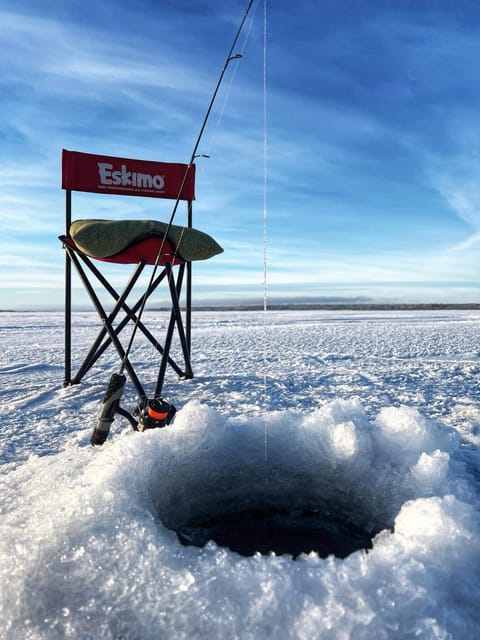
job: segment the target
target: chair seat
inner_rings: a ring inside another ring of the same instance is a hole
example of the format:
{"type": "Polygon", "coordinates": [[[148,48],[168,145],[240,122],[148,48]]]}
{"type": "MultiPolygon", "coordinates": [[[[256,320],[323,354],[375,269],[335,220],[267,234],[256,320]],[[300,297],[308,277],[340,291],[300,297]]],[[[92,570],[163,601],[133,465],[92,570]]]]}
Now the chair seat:
{"type": "MultiPolygon", "coordinates": [[[[185,261],[176,255],[170,243],[162,237],[150,237],[135,243],[131,245],[119,253],[108,257],[88,256],[93,259],[104,262],[120,264],[137,264],[142,261],[149,265],[157,264],[164,267],[167,263],[173,266],[183,264],[185,261]]],[[[78,247],[71,237],[60,236],[59,239],[75,251],[84,255],[88,255],[78,247]]]]}
{"type": "Polygon", "coordinates": [[[167,224],[159,221],[149,220],[113,220],[88,219],[74,221],[69,228],[70,237],[78,249],[90,257],[110,262],[135,262],[139,259],[145,259],[150,263],[152,255],[154,260],[161,247],[163,255],[175,256],[184,261],[192,261],[205,260],[223,252],[222,247],[209,235],[196,229],[167,224]],[[168,236],[162,248],[162,242],[166,232],[168,236]]]}

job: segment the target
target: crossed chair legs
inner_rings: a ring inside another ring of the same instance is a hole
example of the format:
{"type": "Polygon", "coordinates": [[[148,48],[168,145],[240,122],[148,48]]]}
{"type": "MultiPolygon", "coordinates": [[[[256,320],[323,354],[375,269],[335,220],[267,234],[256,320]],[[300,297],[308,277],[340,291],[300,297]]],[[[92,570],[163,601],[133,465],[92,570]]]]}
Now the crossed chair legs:
{"type": "MultiPolygon", "coordinates": [[[[133,306],[129,306],[126,301],[146,265],[145,261],[140,262],[135,268],[123,291],[118,293],[96,266],[91,259],[82,253],[77,253],[69,244],[64,244],[68,259],[72,262],[102,322],[102,327],[76,374],[72,377],[70,372],[71,352],[71,310],[66,308],[65,333],[65,386],[80,383],[83,377],[112,343],[122,363],[136,390],[139,397],[146,397],[143,387],[118,337],[120,333],[129,323],[133,323],[143,334],[161,356],[154,397],[161,397],[167,366],[171,366],[180,378],[188,379],[193,377],[190,356],[190,346],[183,323],[179,300],[186,264],[179,265],[176,280],[171,266],[168,262],[157,277],[152,281],[143,295],[137,300],[133,306]],[[168,325],[163,344],[159,342],[147,328],[138,316],[146,301],[165,278],[167,280],[172,306],[168,325]],[[111,295],[115,302],[113,309],[107,314],[88,276],[87,271],[94,275],[104,289],[111,295]],[[169,354],[176,327],[183,355],[183,368],[169,354]],[[114,327],[114,323],[120,311],[124,312],[124,318],[114,327]]],[[[70,281],[66,283],[67,288],[71,287],[70,281]]],[[[71,299],[69,290],[67,298],[71,299]]]]}

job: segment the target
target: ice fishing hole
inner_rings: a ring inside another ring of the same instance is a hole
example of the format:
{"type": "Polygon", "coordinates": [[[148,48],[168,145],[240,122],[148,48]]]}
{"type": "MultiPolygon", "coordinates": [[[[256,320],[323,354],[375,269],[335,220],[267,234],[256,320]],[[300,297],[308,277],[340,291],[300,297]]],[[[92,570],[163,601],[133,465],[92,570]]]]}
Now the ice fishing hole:
{"type": "Polygon", "coordinates": [[[177,474],[175,486],[163,487],[163,500],[157,504],[158,516],[165,526],[175,531],[182,545],[202,547],[209,541],[244,556],[274,553],[278,555],[287,554],[295,558],[304,553],[316,552],[321,557],[332,555],[343,558],[358,550],[372,548],[372,538],[381,530],[392,527],[394,516],[386,505],[382,505],[370,495],[363,495],[361,485],[345,486],[345,480],[334,475],[304,472],[292,475],[279,468],[272,469],[267,482],[258,467],[250,467],[247,463],[244,468],[197,469],[197,475],[190,472],[177,474]]]}
{"type": "Polygon", "coordinates": [[[273,552],[278,555],[288,554],[295,558],[304,553],[317,552],[322,558],[332,554],[337,557],[343,558],[360,549],[369,549],[372,545],[372,537],[379,531],[366,531],[352,523],[337,517],[327,521],[323,514],[313,509],[288,512],[278,508],[265,510],[258,509],[226,514],[217,514],[208,519],[184,526],[176,531],[181,544],[202,547],[210,540],[244,556],[251,556],[256,553],[267,554],[273,552]]]}

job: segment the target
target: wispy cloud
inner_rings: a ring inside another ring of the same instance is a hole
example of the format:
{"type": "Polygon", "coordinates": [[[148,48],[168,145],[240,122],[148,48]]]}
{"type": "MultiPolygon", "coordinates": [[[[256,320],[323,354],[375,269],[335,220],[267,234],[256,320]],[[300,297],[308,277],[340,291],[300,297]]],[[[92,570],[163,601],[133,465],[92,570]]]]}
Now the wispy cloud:
{"type": "MultiPolygon", "coordinates": [[[[197,291],[206,296],[210,287],[229,295],[262,291],[263,273],[263,145],[267,134],[268,276],[275,293],[315,295],[342,292],[378,295],[392,286],[406,297],[423,292],[442,298],[447,282],[451,296],[477,295],[480,231],[480,87],[477,80],[480,43],[474,27],[480,17],[480,8],[465,0],[450,4],[374,2],[322,4],[299,0],[294,10],[281,3],[268,3],[266,133],[264,123],[262,12],[257,8],[257,19],[230,90],[231,66],[198,152],[212,156],[198,160],[194,225],[218,238],[226,253],[195,268],[197,291]]],[[[0,109],[0,156],[2,183],[0,194],[2,272],[22,291],[48,284],[48,297],[61,301],[62,291],[51,293],[61,278],[63,255],[56,236],[63,232],[64,195],[60,188],[60,148],[170,161],[187,161],[243,7],[222,1],[144,3],[140,6],[127,2],[78,3],[67,0],[59,6],[25,0],[18,5],[9,0],[0,13],[0,109]]],[[[172,203],[132,198],[105,198],[74,194],[74,217],[169,217],[172,203]]]]}
{"type": "Polygon", "coordinates": [[[471,133],[468,140],[464,139],[463,131],[465,123],[455,126],[455,122],[450,124],[450,134],[455,136],[456,142],[452,145],[447,155],[433,155],[427,156],[427,174],[430,178],[433,186],[444,199],[450,210],[465,226],[465,237],[452,245],[450,250],[457,251],[467,250],[480,241],[480,124],[468,117],[471,127],[471,133]]]}

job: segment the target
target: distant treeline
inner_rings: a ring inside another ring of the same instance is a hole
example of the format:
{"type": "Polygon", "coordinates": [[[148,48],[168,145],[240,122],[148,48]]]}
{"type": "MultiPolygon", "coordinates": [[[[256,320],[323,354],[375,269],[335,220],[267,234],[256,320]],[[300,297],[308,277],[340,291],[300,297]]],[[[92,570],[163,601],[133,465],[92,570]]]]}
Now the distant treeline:
{"type": "MultiPolygon", "coordinates": [[[[407,304],[409,303],[389,304],[359,303],[358,304],[338,303],[296,303],[292,304],[288,303],[283,304],[279,303],[271,304],[267,304],[267,310],[298,310],[353,311],[402,311],[417,310],[421,311],[442,310],[480,310],[480,303],[447,303],[407,304]]],[[[255,311],[265,309],[262,304],[233,304],[229,305],[194,306],[193,311],[255,311]]]]}
{"type": "MultiPolygon", "coordinates": [[[[444,310],[480,310],[480,303],[427,303],[423,304],[411,303],[389,303],[387,304],[375,303],[267,303],[267,309],[277,311],[287,310],[292,311],[298,310],[307,311],[311,310],[332,311],[412,311],[416,310],[421,311],[444,310]]],[[[261,311],[265,308],[263,304],[238,304],[233,303],[229,304],[194,305],[192,311],[261,311]]],[[[11,309],[0,309],[0,313],[10,313],[19,312],[19,310],[11,309]]],[[[164,311],[170,309],[166,307],[151,309],[151,311],[164,311]]],[[[21,312],[34,312],[39,310],[32,309],[30,310],[21,310],[21,312]]]]}

